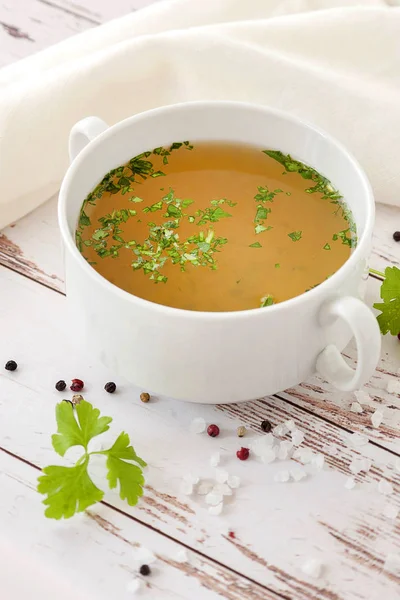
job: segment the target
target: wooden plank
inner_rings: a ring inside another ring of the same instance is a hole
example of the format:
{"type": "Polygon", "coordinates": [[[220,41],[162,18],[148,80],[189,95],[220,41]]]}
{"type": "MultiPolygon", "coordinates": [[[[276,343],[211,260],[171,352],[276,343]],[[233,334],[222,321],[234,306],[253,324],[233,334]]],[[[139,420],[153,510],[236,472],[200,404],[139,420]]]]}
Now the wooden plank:
{"type": "Polygon", "coordinates": [[[60,600],[108,600],[113,597],[122,600],[133,597],[126,589],[130,582],[137,577],[139,565],[134,560],[134,551],[139,548],[151,550],[157,557],[149,577],[140,577],[143,595],[159,600],[194,599],[215,600],[223,598],[227,600],[280,600],[281,597],[212,561],[199,552],[193,551],[104,505],[99,505],[71,522],[60,523],[44,518],[35,488],[38,471],[0,451],[0,483],[2,492],[0,498],[0,576],[2,583],[2,596],[8,600],[17,600],[25,596],[28,587],[30,600],[53,600],[55,592],[60,600]],[[179,555],[184,550],[187,554],[187,562],[179,562],[179,555]]]}
{"type": "Polygon", "coordinates": [[[68,12],[54,5],[51,0],[47,2],[40,0],[21,1],[9,0],[2,0],[0,6],[0,66],[4,66],[58,42],[72,35],[94,26],[97,22],[72,11],[68,12]]]}
{"type": "Polygon", "coordinates": [[[399,528],[381,514],[387,499],[376,492],[381,478],[392,481],[396,495],[391,502],[399,504],[400,474],[395,470],[393,454],[372,443],[356,449],[350,448],[347,431],[275,396],[240,405],[216,407],[181,403],[165,398],[158,398],[145,405],[138,400],[140,390],[92,361],[81,346],[80,335],[66,319],[66,301],[63,296],[5,269],[0,269],[0,285],[2,292],[1,332],[8,344],[2,359],[15,358],[21,366],[15,373],[3,372],[0,376],[0,442],[5,449],[41,467],[58,461],[50,446],[50,435],[54,430],[54,403],[65,396],[54,391],[54,382],[61,378],[81,377],[86,381],[85,397],[114,419],[113,429],[105,443],[124,428],[131,436],[137,450],[149,463],[145,496],[136,508],[128,508],[114,492],[107,493],[106,500],[111,505],[179,542],[203,553],[224,566],[292,600],[331,600],[368,598],[370,590],[394,598],[400,579],[383,568],[386,554],[400,545],[399,528]],[[276,473],[293,465],[287,461],[278,461],[270,465],[261,464],[253,455],[245,464],[236,459],[236,450],[260,435],[259,423],[266,418],[276,425],[293,418],[305,435],[304,446],[323,454],[329,468],[319,471],[307,465],[308,478],[299,483],[281,484],[274,481],[276,473]],[[192,472],[210,481],[215,474],[209,463],[210,455],[218,450],[222,453],[221,467],[242,478],[242,485],[227,502],[223,514],[217,518],[208,514],[202,496],[185,497],[180,491],[183,475],[192,472]],[[354,456],[370,457],[373,463],[370,473],[358,475],[358,489],[350,491],[343,486],[354,456]],[[216,439],[190,433],[189,425],[193,417],[204,417],[207,423],[217,422],[222,434],[216,439]],[[316,556],[326,564],[323,579],[315,581],[301,572],[303,561],[316,556]],[[111,397],[102,389],[105,381],[117,379],[118,392],[111,397]],[[236,426],[244,423],[252,433],[240,440],[236,436],[236,426]],[[67,338],[67,331],[72,331],[72,339],[67,338]],[[234,530],[234,540],[227,534],[234,530]]]}

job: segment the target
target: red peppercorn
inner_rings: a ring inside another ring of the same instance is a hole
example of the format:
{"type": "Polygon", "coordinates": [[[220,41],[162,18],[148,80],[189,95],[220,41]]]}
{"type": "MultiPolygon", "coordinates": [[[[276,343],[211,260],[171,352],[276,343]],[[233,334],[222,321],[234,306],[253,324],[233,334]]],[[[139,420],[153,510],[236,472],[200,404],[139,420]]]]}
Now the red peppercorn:
{"type": "Polygon", "coordinates": [[[237,457],[241,460],[247,460],[249,457],[250,452],[248,448],[242,447],[241,448],[241,449],[236,452],[237,457]]]}
{"type": "Polygon", "coordinates": [[[228,535],[231,539],[235,539],[236,537],[235,533],[234,531],[230,531],[229,530],[228,535]]]}
{"type": "Polygon", "coordinates": [[[207,431],[208,435],[211,437],[216,437],[219,435],[220,431],[219,427],[217,425],[213,424],[212,424],[208,426],[207,431]]]}
{"type": "Polygon", "coordinates": [[[84,382],[82,380],[75,378],[76,379],[72,379],[72,383],[71,384],[70,389],[75,392],[78,392],[82,390],[84,386],[84,382]]]}
{"type": "Polygon", "coordinates": [[[398,333],[397,336],[400,341],[400,333],[398,333]]]}

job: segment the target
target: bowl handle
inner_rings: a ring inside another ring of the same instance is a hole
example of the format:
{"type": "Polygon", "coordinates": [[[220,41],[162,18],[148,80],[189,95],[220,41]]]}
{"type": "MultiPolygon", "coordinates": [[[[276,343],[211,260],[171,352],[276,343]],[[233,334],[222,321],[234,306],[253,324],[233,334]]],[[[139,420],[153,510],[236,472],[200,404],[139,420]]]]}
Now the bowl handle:
{"type": "Polygon", "coordinates": [[[337,347],[331,343],[318,356],[316,366],[317,371],[321,376],[335,385],[339,390],[352,391],[360,389],[369,379],[373,375],[379,360],[381,348],[381,338],[378,324],[372,312],[363,301],[351,296],[333,298],[323,305],[319,315],[320,324],[324,327],[331,325],[339,318],[343,319],[349,326],[356,341],[358,358],[356,369],[352,369],[345,361],[337,347]]]}
{"type": "Polygon", "coordinates": [[[72,162],[86,145],[100,134],[107,130],[109,126],[103,121],[100,118],[92,116],[83,119],[78,122],[72,127],[69,138],[69,153],[70,161],[72,162]]]}

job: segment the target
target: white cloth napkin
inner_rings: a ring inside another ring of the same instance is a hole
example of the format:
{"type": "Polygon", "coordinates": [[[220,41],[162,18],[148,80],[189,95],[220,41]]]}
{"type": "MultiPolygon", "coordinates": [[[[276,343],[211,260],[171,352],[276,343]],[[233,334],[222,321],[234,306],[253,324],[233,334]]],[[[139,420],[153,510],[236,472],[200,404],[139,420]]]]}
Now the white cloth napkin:
{"type": "Polygon", "coordinates": [[[319,125],[347,145],[364,167],[373,185],[377,202],[400,204],[400,8],[390,7],[396,0],[261,0],[172,0],[159,3],[76,36],[0,71],[0,228],[19,218],[55,193],[68,165],[67,140],[70,127],[83,116],[96,115],[112,124],[130,115],[157,106],[198,99],[236,99],[277,107],[319,125]]]}

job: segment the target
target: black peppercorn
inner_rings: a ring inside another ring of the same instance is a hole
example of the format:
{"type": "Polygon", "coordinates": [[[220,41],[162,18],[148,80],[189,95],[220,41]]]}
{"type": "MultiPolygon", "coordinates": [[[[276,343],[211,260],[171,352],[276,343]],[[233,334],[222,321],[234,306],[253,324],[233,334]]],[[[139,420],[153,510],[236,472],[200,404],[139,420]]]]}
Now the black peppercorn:
{"type": "Polygon", "coordinates": [[[400,231],[395,231],[393,234],[393,239],[397,242],[399,242],[400,240],[400,231]]]}
{"type": "Polygon", "coordinates": [[[139,570],[140,574],[144,576],[148,576],[151,572],[151,570],[149,566],[145,564],[141,566],[139,570]]]}
{"type": "Polygon", "coordinates": [[[116,384],[113,382],[109,382],[105,384],[104,389],[109,393],[114,393],[116,389],[116,384]]]}
{"type": "Polygon", "coordinates": [[[263,420],[261,423],[261,429],[265,432],[270,432],[272,428],[272,424],[267,420],[263,420]]]}
{"type": "Polygon", "coordinates": [[[56,390],[59,391],[64,391],[66,387],[66,382],[63,380],[59,380],[55,385],[56,390]]]}
{"type": "Polygon", "coordinates": [[[5,365],[5,369],[9,371],[14,371],[16,370],[18,365],[17,364],[14,360],[9,360],[5,365]]]}

